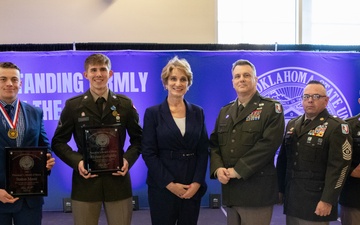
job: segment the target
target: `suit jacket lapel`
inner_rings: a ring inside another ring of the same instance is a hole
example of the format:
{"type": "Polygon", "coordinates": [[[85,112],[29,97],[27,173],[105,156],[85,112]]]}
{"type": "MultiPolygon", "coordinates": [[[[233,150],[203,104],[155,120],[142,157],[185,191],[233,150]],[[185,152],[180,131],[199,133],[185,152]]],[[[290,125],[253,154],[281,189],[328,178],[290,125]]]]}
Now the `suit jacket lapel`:
{"type": "Polygon", "coordinates": [[[195,138],[190,135],[192,130],[197,129],[195,126],[196,124],[200,124],[196,121],[196,112],[190,104],[186,101],[185,100],[186,110],[186,128],[184,138],[182,138],[182,140],[184,143],[184,145],[188,146],[188,150],[189,149],[191,145],[191,141],[195,138]]]}
{"type": "Polygon", "coordinates": [[[23,114],[25,124],[24,125],[24,135],[22,140],[22,144],[21,142],[20,146],[23,146],[23,143],[25,143],[25,141],[27,130],[30,125],[29,126],[29,121],[28,117],[30,113],[28,107],[27,107],[23,104],[20,102],[21,109],[23,114]]]}
{"type": "MultiPolygon", "coordinates": [[[[183,137],[173,118],[168,104],[166,99],[160,106],[160,110],[159,110],[161,117],[165,122],[165,123],[174,135],[172,136],[176,137],[181,143],[183,141],[183,137]]],[[[187,121],[186,124],[187,126],[187,121]]]]}

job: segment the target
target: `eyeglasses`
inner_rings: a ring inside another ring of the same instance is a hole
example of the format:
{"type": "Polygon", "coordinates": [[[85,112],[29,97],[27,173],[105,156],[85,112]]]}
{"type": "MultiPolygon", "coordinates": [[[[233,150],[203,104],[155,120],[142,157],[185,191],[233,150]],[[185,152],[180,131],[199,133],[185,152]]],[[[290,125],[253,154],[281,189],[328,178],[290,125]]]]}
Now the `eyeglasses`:
{"type": "Polygon", "coordinates": [[[321,97],[325,97],[327,96],[323,96],[319,94],[315,94],[311,95],[307,94],[304,94],[302,97],[303,100],[307,100],[311,97],[313,100],[317,100],[321,98],[321,97]]]}

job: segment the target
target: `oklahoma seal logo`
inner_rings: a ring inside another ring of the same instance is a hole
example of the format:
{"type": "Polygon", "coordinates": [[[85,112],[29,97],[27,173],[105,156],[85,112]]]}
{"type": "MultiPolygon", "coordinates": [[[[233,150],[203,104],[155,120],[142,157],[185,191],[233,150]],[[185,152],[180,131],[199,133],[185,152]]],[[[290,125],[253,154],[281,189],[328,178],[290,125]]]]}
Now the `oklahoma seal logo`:
{"type": "Polygon", "coordinates": [[[108,146],[108,145],[110,141],[110,140],[107,134],[103,133],[102,134],[98,134],[96,137],[96,144],[101,147],[105,147],[108,146]]]}
{"type": "Polygon", "coordinates": [[[19,163],[20,167],[24,170],[30,170],[32,169],[34,165],[34,161],[32,157],[25,155],[27,156],[22,156],[19,161],[19,163]]]}
{"type": "Polygon", "coordinates": [[[306,68],[298,67],[281,67],[258,76],[257,90],[263,95],[274,99],[280,102],[284,109],[284,114],[286,122],[293,118],[303,114],[302,101],[301,97],[304,89],[307,83],[312,80],[317,80],[323,83],[327,90],[327,94],[329,97],[329,102],[327,108],[330,114],[335,115],[343,119],[351,117],[352,115],[349,105],[342,92],[325,76],[306,68]]]}

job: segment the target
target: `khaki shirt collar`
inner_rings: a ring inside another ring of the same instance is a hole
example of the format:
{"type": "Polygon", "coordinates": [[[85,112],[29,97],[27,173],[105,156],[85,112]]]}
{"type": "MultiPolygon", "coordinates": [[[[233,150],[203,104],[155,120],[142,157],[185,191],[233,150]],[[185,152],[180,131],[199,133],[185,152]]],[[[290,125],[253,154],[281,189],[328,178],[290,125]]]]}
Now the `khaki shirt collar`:
{"type": "Polygon", "coordinates": [[[105,91],[103,95],[101,96],[100,96],[95,93],[90,89],[90,92],[94,100],[95,103],[99,97],[103,97],[106,101],[108,100],[109,90],[105,91]]]}

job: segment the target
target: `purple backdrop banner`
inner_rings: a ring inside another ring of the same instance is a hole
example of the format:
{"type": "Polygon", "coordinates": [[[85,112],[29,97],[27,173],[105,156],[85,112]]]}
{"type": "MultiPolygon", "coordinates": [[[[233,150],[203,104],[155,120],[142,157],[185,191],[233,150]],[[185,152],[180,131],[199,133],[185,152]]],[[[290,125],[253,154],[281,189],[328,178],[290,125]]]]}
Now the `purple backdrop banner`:
{"type": "MultiPolygon", "coordinates": [[[[336,53],[288,51],[282,52],[243,51],[132,51],[101,51],[111,59],[114,75],[110,80],[109,85],[110,89],[117,93],[122,93],[132,98],[140,116],[141,125],[144,112],[147,107],[158,104],[164,100],[167,94],[161,83],[160,75],[162,69],[171,57],[177,56],[188,60],[192,68],[194,76],[194,82],[185,97],[189,101],[204,107],[207,127],[210,136],[218,113],[221,107],[236,98],[236,94],[232,86],[231,78],[231,65],[238,59],[248,59],[256,66],[259,79],[257,88],[261,94],[277,99],[283,104],[286,120],[294,117],[303,113],[300,98],[304,87],[309,80],[320,80],[326,85],[330,98],[328,109],[331,113],[345,119],[360,112],[360,107],[356,100],[360,97],[360,53],[336,53]]],[[[10,61],[16,63],[21,69],[22,86],[20,95],[20,99],[34,105],[41,107],[44,111],[45,128],[51,140],[62,109],[67,99],[84,92],[90,87],[88,81],[83,78],[84,64],[86,57],[95,52],[89,51],[61,51],[59,52],[0,52],[0,61],[10,61]]],[[[70,196],[72,170],[58,159],[49,179],[49,196],[45,198],[44,210],[62,210],[62,199],[70,196]]],[[[140,207],[147,207],[146,166],[140,157],[131,170],[134,194],[139,196],[140,207]]],[[[209,202],[208,193],[220,193],[220,184],[216,181],[209,179],[207,174],[207,180],[209,185],[208,192],[203,199],[202,205],[208,206],[209,202]]],[[[75,147],[73,141],[71,145],[75,147]]]]}

